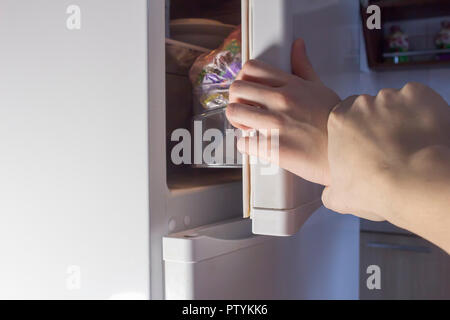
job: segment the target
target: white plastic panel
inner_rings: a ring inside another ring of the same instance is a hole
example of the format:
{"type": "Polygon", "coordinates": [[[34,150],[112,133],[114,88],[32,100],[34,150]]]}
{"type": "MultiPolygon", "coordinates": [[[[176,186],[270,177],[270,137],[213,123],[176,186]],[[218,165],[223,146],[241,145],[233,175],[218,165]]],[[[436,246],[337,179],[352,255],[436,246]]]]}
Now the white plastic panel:
{"type": "Polygon", "coordinates": [[[238,219],[189,230],[164,237],[163,244],[165,275],[165,294],[167,299],[225,299],[250,297],[254,298],[262,292],[272,289],[266,281],[267,276],[272,276],[272,271],[265,268],[251,268],[261,257],[261,253],[265,250],[262,244],[269,238],[261,236],[251,235],[251,224],[249,220],[238,219]]]}
{"type": "Polygon", "coordinates": [[[79,299],[149,298],[149,247],[147,85],[147,1],[101,0],[0,0],[0,258],[0,298],[79,299]]]}

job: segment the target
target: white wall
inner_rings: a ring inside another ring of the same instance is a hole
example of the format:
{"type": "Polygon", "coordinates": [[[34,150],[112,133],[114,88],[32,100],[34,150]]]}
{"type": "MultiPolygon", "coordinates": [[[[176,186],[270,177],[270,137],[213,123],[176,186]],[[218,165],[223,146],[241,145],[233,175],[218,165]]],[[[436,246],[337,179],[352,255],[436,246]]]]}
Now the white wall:
{"type": "Polygon", "coordinates": [[[359,281],[359,219],[348,215],[341,215],[321,207],[308,220],[299,233],[295,236],[298,246],[294,248],[299,251],[295,261],[298,277],[297,282],[299,286],[295,299],[358,299],[359,281]]]}
{"type": "MultiPolygon", "coordinates": [[[[430,86],[439,93],[450,103],[450,68],[432,69],[426,69],[403,71],[382,72],[382,73],[367,72],[367,61],[365,58],[365,47],[363,42],[361,48],[361,69],[365,71],[361,74],[362,84],[362,90],[366,89],[369,94],[374,94],[384,87],[401,88],[407,81],[417,81],[430,86]]],[[[441,21],[450,19],[450,17],[436,18],[397,22],[393,22],[386,25],[383,33],[388,34],[391,25],[400,25],[402,29],[410,37],[410,46],[411,50],[421,50],[434,47],[434,38],[436,34],[440,29],[441,21]]]]}
{"type": "MultiPolygon", "coordinates": [[[[299,297],[305,299],[359,299],[359,219],[352,216],[338,214],[322,207],[308,220],[297,236],[300,243],[300,254],[298,260],[298,269],[300,288],[299,297]]],[[[356,8],[350,1],[328,0],[315,1],[303,0],[294,0],[296,16],[294,20],[295,36],[304,38],[310,58],[316,70],[326,84],[338,92],[341,97],[358,92],[358,88],[354,85],[359,83],[359,50],[358,18],[356,8]]]]}
{"type": "MultiPolygon", "coordinates": [[[[362,34],[360,31],[360,66],[361,71],[359,79],[359,88],[362,92],[374,95],[382,88],[401,88],[406,82],[415,81],[428,85],[444,97],[449,104],[450,100],[450,68],[437,68],[395,71],[377,72],[371,72],[367,65],[366,50],[362,34]]],[[[386,35],[391,24],[399,24],[404,32],[409,35],[411,49],[416,49],[418,50],[432,47],[434,36],[440,29],[440,21],[449,19],[449,17],[444,18],[437,18],[397,22],[390,23],[385,26],[385,33],[386,35]]]]}
{"type": "MultiPolygon", "coordinates": [[[[400,88],[409,81],[417,81],[430,86],[450,102],[450,68],[432,69],[423,69],[396,71],[374,72],[368,70],[364,43],[359,16],[359,1],[335,0],[312,1],[308,0],[295,0],[296,12],[297,12],[295,21],[296,35],[305,39],[310,58],[325,83],[332,88],[343,98],[353,94],[365,93],[375,95],[380,89],[388,87],[393,88],[400,88]]],[[[425,27],[425,33],[432,35],[437,31],[441,17],[412,23],[401,22],[402,28],[412,36],[420,33],[417,29],[419,24],[425,27]]]]}

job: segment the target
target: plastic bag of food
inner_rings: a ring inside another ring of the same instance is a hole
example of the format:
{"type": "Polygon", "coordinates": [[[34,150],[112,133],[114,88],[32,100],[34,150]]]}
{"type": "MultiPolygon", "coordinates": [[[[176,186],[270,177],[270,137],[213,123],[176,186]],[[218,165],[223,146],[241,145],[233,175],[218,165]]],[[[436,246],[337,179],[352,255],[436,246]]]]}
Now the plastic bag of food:
{"type": "Polygon", "coordinates": [[[218,49],[214,50],[209,53],[200,55],[191,67],[189,76],[194,89],[194,95],[198,102],[204,109],[209,110],[224,107],[228,104],[228,93],[230,85],[234,80],[241,69],[242,65],[241,54],[241,28],[239,27],[229,35],[218,49]]]}

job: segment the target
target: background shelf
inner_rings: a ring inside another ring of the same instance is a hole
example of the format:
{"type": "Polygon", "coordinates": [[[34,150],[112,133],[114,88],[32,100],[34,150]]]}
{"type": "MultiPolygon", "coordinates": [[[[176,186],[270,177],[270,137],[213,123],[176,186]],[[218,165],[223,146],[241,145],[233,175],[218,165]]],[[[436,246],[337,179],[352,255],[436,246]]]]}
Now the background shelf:
{"type": "Polygon", "coordinates": [[[397,64],[393,62],[384,62],[375,64],[370,68],[374,71],[381,71],[404,70],[414,69],[435,68],[441,68],[450,67],[450,61],[415,61],[413,62],[405,62],[397,64]]]}
{"type": "Polygon", "coordinates": [[[378,5],[382,11],[382,21],[392,21],[416,19],[426,18],[449,15],[450,13],[450,0],[379,0],[377,1],[369,1],[369,3],[378,5]]]}
{"type": "Polygon", "coordinates": [[[450,54],[450,50],[445,49],[436,49],[434,43],[434,38],[440,27],[440,22],[446,20],[450,20],[450,0],[380,0],[376,1],[368,1],[363,3],[378,5],[381,9],[382,30],[367,30],[366,23],[368,16],[366,13],[366,6],[361,2],[360,12],[362,25],[366,48],[367,60],[369,68],[375,71],[412,69],[419,68],[441,68],[450,66],[450,60],[445,56],[450,54]],[[386,47],[386,39],[387,30],[393,25],[398,25],[403,29],[405,26],[410,42],[410,51],[404,52],[390,52],[386,47]],[[408,57],[408,61],[403,61],[397,57],[408,57]]]}
{"type": "Polygon", "coordinates": [[[383,53],[383,57],[386,58],[392,57],[409,56],[433,55],[437,55],[441,54],[450,53],[450,49],[435,49],[433,50],[419,50],[415,51],[399,52],[395,52],[383,53]]]}

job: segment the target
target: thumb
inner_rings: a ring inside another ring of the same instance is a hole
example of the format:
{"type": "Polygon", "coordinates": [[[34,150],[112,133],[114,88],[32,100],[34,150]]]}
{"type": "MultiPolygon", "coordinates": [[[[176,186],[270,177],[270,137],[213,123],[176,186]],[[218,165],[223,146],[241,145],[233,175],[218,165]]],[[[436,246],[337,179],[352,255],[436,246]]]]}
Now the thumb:
{"type": "Polygon", "coordinates": [[[303,38],[299,38],[293,43],[291,53],[291,58],[292,72],[299,77],[309,81],[320,81],[320,79],[313,68],[308,58],[306,51],[306,47],[303,38]]]}
{"type": "Polygon", "coordinates": [[[340,212],[340,211],[337,205],[336,196],[334,191],[331,186],[326,186],[328,187],[325,187],[322,193],[322,202],[325,207],[333,211],[340,212]]]}

